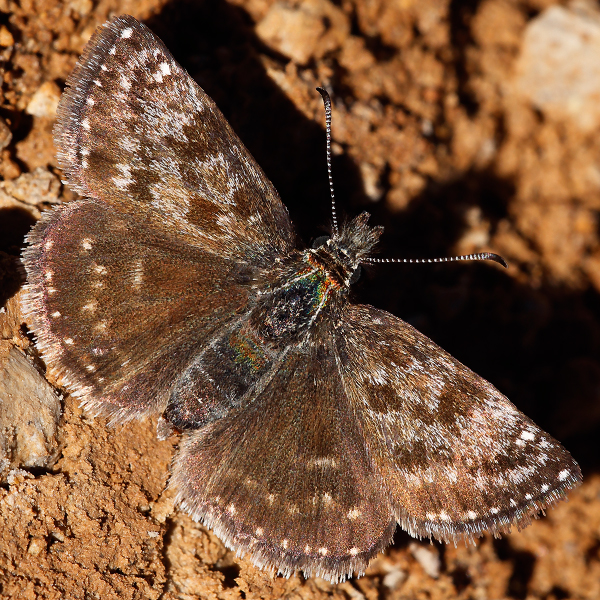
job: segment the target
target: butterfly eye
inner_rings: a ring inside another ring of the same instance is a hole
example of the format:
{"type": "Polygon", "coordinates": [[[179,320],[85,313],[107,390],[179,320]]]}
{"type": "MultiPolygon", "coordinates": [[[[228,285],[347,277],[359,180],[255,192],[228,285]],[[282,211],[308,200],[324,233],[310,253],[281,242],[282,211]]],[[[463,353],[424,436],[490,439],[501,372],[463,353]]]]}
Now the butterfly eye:
{"type": "Polygon", "coordinates": [[[325,244],[330,238],[331,237],[324,235],[326,236],[321,236],[315,239],[312,244],[311,248],[315,249],[325,244]]]}
{"type": "Polygon", "coordinates": [[[354,271],[349,280],[349,284],[351,285],[355,283],[359,280],[362,273],[362,268],[359,264],[356,269],[354,271]]]}

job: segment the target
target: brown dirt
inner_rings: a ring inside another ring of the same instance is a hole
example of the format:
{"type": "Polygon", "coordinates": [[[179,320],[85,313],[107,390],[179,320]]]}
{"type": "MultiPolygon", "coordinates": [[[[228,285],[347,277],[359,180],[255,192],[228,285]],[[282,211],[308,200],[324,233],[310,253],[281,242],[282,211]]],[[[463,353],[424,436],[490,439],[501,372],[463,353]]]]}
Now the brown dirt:
{"type": "MultiPolygon", "coordinates": [[[[375,561],[364,578],[333,586],[316,579],[274,579],[228,552],[215,536],[176,510],[164,486],[177,440],[156,441],[154,422],[133,423],[113,430],[102,420],[89,420],[67,396],[60,431],[60,457],[51,468],[15,472],[0,489],[0,598],[431,598],[600,599],[600,244],[598,226],[600,137],[571,118],[543,108],[516,89],[525,34],[532,20],[557,3],[550,0],[415,1],[371,0],[276,2],[269,0],[125,0],[22,1],[0,0],[0,60],[5,60],[0,98],[0,176],[11,181],[40,167],[57,172],[51,137],[54,104],[69,72],[95,27],[114,14],[129,13],[147,22],[218,105],[280,191],[300,235],[307,241],[321,234],[329,218],[321,100],[313,87],[325,82],[334,93],[334,173],[339,210],[350,215],[367,208],[376,223],[386,225],[383,256],[432,257],[490,249],[503,254],[510,264],[508,272],[488,264],[426,267],[391,266],[369,269],[356,289],[356,298],[390,311],[412,323],[507,394],[515,404],[566,445],[584,467],[584,486],[530,527],[499,540],[485,538],[475,547],[416,544],[400,531],[393,546],[375,561]]],[[[0,207],[0,304],[12,297],[5,314],[0,314],[2,339],[35,353],[15,310],[20,278],[14,264],[29,225],[53,199],[41,195],[37,207],[11,195],[0,207]]],[[[567,10],[599,13],[596,2],[579,3],[567,10]]],[[[74,197],[65,187],[62,200],[74,197]]]]}

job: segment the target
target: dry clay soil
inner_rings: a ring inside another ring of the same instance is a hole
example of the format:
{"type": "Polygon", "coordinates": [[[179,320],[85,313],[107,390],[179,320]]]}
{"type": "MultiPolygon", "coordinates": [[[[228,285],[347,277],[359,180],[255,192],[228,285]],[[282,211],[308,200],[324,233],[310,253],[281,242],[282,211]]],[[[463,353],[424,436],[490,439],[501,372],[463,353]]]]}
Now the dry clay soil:
{"type": "MultiPolygon", "coordinates": [[[[3,63],[0,113],[3,123],[0,162],[4,198],[0,213],[0,276],[2,349],[17,345],[45,373],[17,306],[22,280],[16,265],[27,231],[43,209],[76,197],[61,183],[51,136],[56,104],[70,71],[94,29],[112,15],[128,13],[146,22],[218,105],[278,189],[301,238],[308,241],[324,233],[330,217],[324,150],[323,107],[314,87],[325,83],[333,93],[334,174],[339,210],[349,216],[368,209],[374,223],[386,226],[381,256],[431,257],[493,249],[508,259],[509,269],[482,263],[416,267],[399,265],[366,269],[354,292],[355,301],[373,304],[407,320],[509,396],[519,408],[562,442],[582,465],[584,484],[532,526],[499,539],[484,537],[473,547],[414,541],[399,530],[391,547],[373,562],[365,576],[335,586],[318,579],[272,577],[227,550],[216,536],[178,510],[165,486],[178,437],[157,441],[154,420],[114,428],[85,414],[64,389],[55,460],[45,468],[14,471],[0,486],[0,598],[347,598],[600,599],[600,245],[598,223],[600,204],[600,137],[595,126],[582,127],[577,119],[594,115],[553,112],[527,96],[529,81],[519,79],[527,30],[558,3],[547,0],[489,0],[464,2],[440,0],[183,1],[0,0],[0,53],[3,63]],[[29,175],[51,182],[39,199],[16,192],[29,175]]],[[[595,2],[564,5],[560,9],[593,21],[600,11],[595,2]]]]}

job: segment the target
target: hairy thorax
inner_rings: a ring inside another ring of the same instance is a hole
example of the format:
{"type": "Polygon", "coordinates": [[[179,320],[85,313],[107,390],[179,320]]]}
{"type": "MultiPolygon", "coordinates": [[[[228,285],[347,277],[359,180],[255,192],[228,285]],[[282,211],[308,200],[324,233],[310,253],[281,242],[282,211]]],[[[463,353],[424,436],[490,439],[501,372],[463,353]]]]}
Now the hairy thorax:
{"type": "Polygon", "coordinates": [[[242,405],[247,397],[254,397],[258,388],[267,384],[272,373],[291,349],[304,343],[312,327],[317,326],[323,311],[332,311],[343,302],[358,266],[348,251],[334,238],[315,248],[296,253],[275,265],[271,271],[271,284],[265,287],[263,281],[259,287],[262,291],[254,300],[255,306],[249,311],[236,317],[214,341],[197,356],[177,382],[173,390],[164,417],[175,427],[182,430],[197,429],[216,419],[221,418],[234,407],[242,405]]]}

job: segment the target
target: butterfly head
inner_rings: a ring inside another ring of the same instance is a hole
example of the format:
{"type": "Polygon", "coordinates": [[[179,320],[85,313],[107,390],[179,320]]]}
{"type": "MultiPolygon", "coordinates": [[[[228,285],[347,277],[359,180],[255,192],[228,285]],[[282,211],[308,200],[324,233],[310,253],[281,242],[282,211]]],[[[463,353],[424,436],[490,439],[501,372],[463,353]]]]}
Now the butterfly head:
{"type": "Polygon", "coordinates": [[[364,212],[343,226],[330,237],[321,237],[316,239],[312,249],[307,251],[307,255],[309,262],[320,267],[327,272],[328,276],[340,286],[346,288],[357,281],[360,274],[360,263],[367,259],[383,232],[383,226],[371,227],[367,224],[370,214],[364,212]]]}

